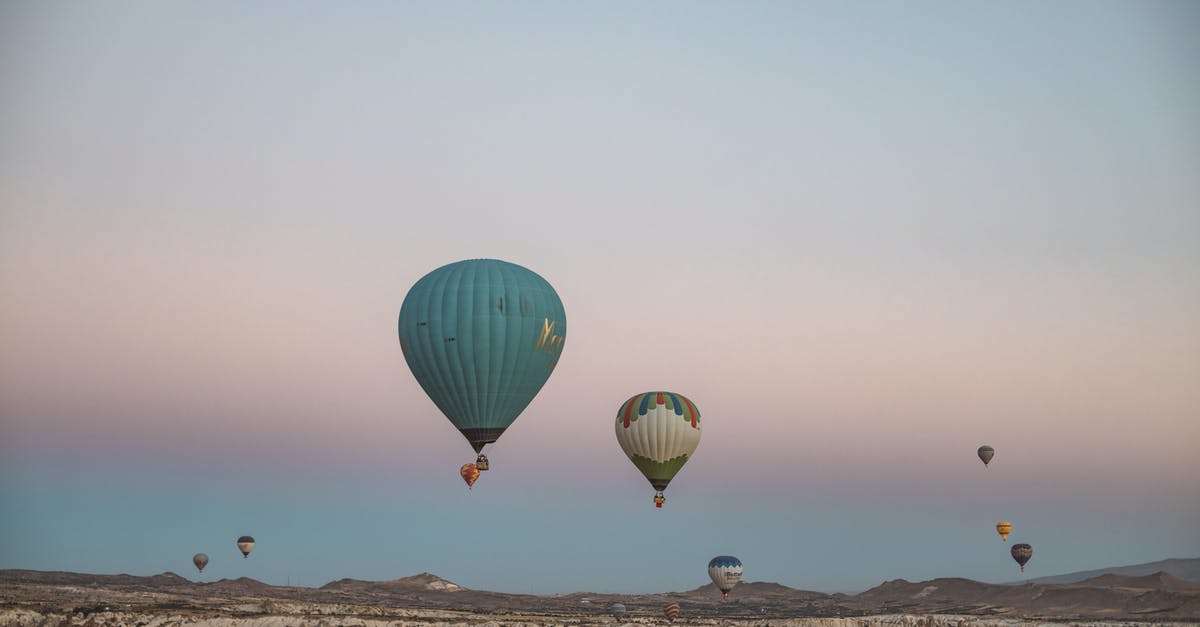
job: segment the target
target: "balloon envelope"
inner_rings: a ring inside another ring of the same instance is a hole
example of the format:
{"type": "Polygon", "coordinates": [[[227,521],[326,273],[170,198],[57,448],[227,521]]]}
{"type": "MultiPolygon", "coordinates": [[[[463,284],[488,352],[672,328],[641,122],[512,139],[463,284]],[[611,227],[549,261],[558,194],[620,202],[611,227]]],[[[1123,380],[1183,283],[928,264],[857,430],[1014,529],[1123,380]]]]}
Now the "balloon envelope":
{"type": "Polygon", "coordinates": [[[566,323],[565,310],[555,290],[544,278],[522,266],[494,259],[474,259],[447,264],[418,279],[406,295],[398,317],[398,333],[402,352],[414,377],[432,401],[479,453],[486,443],[495,442],[539,392],[555,368],[565,341],[566,323]]]}
{"type": "Polygon", "coordinates": [[[621,603],[613,603],[610,607],[610,611],[615,618],[619,618],[626,613],[626,606],[621,603]]]}
{"type": "Polygon", "coordinates": [[[664,490],[697,448],[701,434],[700,413],[694,404],[683,395],[671,392],[657,391],[634,395],[621,406],[616,416],[615,430],[618,443],[629,458],[656,490],[664,490]]]}
{"type": "Polygon", "coordinates": [[[209,561],[209,559],[207,555],[203,553],[199,553],[193,556],[193,564],[197,567],[198,571],[203,572],[204,567],[206,566],[209,561]]]}
{"type": "Polygon", "coordinates": [[[985,467],[989,464],[995,453],[993,447],[985,445],[977,449],[977,455],[985,465],[985,467]]]}
{"type": "Polygon", "coordinates": [[[463,465],[460,469],[460,475],[467,484],[470,489],[479,477],[480,472],[474,463],[469,463],[463,465]]]}
{"type": "Polygon", "coordinates": [[[255,548],[255,541],[253,537],[249,536],[240,536],[237,541],[237,547],[242,553],[244,557],[248,557],[249,553],[255,548]]]}
{"type": "Polygon", "coordinates": [[[996,530],[1002,538],[1002,540],[1006,540],[1006,539],[1013,529],[1013,525],[1007,521],[999,521],[995,526],[996,530]]]}
{"type": "Polygon", "coordinates": [[[742,563],[738,558],[731,556],[718,556],[711,559],[708,565],[709,576],[717,587],[723,593],[723,598],[727,598],[729,592],[741,580],[743,569],[742,563]]]}
{"type": "Polygon", "coordinates": [[[1020,566],[1023,573],[1024,565],[1031,559],[1033,552],[1032,547],[1028,544],[1020,543],[1022,544],[1016,544],[1011,547],[1010,552],[1013,558],[1020,566]]]}
{"type": "Polygon", "coordinates": [[[672,622],[676,620],[680,614],[680,605],[676,602],[671,602],[664,605],[662,609],[665,616],[672,622]]]}

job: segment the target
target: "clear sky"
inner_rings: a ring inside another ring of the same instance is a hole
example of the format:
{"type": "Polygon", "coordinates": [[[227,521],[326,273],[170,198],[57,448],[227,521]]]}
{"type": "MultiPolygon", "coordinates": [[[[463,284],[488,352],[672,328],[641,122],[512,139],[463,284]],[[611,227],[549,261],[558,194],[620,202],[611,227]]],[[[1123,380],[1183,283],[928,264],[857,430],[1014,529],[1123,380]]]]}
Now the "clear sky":
{"type": "Polygon", "coordinates": [[[239,576],[316,586],[341,577],[388,579],[428,570],[465,586],[512,592],[654,592],[698,587],[713,554],[739,555],[748,578],[825,591],[859,591],[886,579],[955,576],[1007,582],[1020,576],[992,525],[1006,518],[1035,550],[1028,576],[1200,554],[1200,6],[1193,2],[253,2],[85,2],[6,0],[0,16],[0,567],[194,575],[189,556],[202,550],[213,558],[203,579],[239,576]],[[493,469],[468,493],[456,472],[473,452],[412,379],[396,340],[395,319],[408,286],[437,265],[472,257],[496,257],[531,267],[557,287],[570,323],[563,356],[548,385],[492,451],[493,469]],[[687,394],[705,415],[702,443],[655,511],[650,487],[617,447],[612,416],[632,393],[663,388],[687,394]],[[260,541],[246,561],[233,543],[244,533],[260,541]],[[974,455],[984,442],[998,450],[987,470],[974,455]]]}

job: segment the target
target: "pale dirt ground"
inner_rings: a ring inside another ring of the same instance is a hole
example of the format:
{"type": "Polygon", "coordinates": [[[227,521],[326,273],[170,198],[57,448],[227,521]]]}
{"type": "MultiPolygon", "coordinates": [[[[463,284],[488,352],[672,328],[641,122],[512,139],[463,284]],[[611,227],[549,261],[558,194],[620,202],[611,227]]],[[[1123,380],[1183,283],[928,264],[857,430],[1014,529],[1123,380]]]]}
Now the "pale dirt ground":
{"type": "MultiPolygon", "coordinates": [[[[248,603],[223,608],[208,616],[175,614],[164,615],[136,612],[106,611],[91,613],[62,613],[14,608],[0,610],[0,625],[7,627],[53,627],[64,626],[107,627],[181,627],[185,626],[228,627],[414,627],[420,626],[441,627],[562,627],[592,625],[619,627],[623,625],[671,625],[664,618],[638,615],[618,621],[608,616],[507,615],[503,616],[432,610],[285,603],[262,604],[248,603]]],[[[815,618],[755,620],[733,620],[709,618],[686,619],[681,617],[674,625],[782,627],[1021,627],[1075,625],[1091,627],[1125,626],[1170,627],[1195,624],[1178,622],[1106,622],[1102,621],[1048,622],[955,615],[880,615],[852,618],[815,618]]]]}

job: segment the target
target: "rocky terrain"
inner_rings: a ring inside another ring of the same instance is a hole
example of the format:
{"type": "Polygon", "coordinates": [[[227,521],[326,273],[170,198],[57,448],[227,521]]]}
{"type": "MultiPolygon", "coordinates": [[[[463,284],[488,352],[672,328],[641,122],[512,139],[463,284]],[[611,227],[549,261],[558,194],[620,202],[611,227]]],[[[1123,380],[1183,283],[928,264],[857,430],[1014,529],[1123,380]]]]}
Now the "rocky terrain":
{"type": "Polygon", "coordinates": [[[1060,575],[1036,578],[1025,580],[1034,583],[1075,583],[1107,574],[1131,576],[1143,576],[1162,572],[1180,579],[1192,581],[1200,581],[1200,558],[1175,558],[1133,565],[1076,572],[1060,575]]]}
{"type": "Polygon", "coordinates": [[[1200,624],[1200,584],[1162,573],[1136,577],[1108,574],[1069,584],[990,584],[964,579],[937,579],[923,582],[889,581],[858,595],[828,594],[794,589],[774,583],[752,582],[739,585],[726,603],[711,584],[686,592],[640,595],[578,593],[553,596],[516,595],[467,589],[427,573],[384,582],[342,579],[317,588],[274,586],[246,578],[199,584],[169,572],[147,577],[16,570],[0,570],[0,625],[274,626],[279,625],[571,625],[616,623],[607,610],[616,601],[628,607],[622,623],[666,623],[658,608],[667,601],[677,601],[684,610],[679,622],[696,625],[848,626],[879,625],[1013,627],[1057,622],[1093,625],[1120,624],[1200,624]]]}

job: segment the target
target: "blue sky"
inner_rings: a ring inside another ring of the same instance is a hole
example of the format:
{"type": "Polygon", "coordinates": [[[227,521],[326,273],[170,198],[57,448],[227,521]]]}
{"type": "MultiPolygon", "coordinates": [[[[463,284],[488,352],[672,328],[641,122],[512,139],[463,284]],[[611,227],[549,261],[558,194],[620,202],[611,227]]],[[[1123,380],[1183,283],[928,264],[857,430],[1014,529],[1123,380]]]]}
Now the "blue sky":
{"type": "Polygon", "coordinates": [[[346,576],[383,580],[428,570],[469,587],[521,592],[681,590],[702,584],[709,557],[733,553],[746,563],[746,577],[817,590],[859,591],[886,579],[955,576],[1006,582],[1019,575],[991,526],[1006,517],[1035,549],[1029,576],[1199,554],[1200,468],[1191,450],[1200,433],[1200,101],[1200,9],[1188,2],[848,3],[96,3],[11,1],[0,10],[0,407],[0,567],[188,575],[193,552],[212,556],[206,575],[316,585],[346,576]],[[408,286],[435,266],[470,257],[498,257],[535,269],[559,290],[572,329],[554,377],[493,451],[494,468],[468,494],[455,473],[471,452],[410,377],[395,338],[395,317],[408,286]],[[609,420],[631,394],[665,387],[688,395],[706,417],[701,447],[654,511],[650,489],[617,448],[609,420]],[[240,559],[233,540],[248,532],[260,541],[252,559],[240,559]],[[998,450],[987,470],[973,456],[983,442],[998,450]]]}

